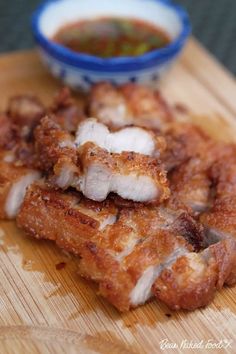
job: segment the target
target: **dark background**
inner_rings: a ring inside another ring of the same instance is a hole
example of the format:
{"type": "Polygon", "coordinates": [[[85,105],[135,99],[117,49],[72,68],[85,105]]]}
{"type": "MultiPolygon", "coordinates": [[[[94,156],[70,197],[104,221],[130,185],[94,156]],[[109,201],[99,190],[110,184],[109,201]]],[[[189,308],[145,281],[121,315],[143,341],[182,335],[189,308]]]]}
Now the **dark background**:
{"type": "MultiPolygon", "coordinates": [[[[236,0],[176,0],[175,2],[180,4],[186,7],[190,15],[192,22],[194,35],[229,69],[232,73],[236,74],[236,0]]],[[[33,42],[30,29],[30,15],[37,5],[41,3],[41,0],[0,0],[0,52],[4,52],[30,48],[34,45],[33,42]]],[[[113,1],[126,1],[124,0],[110,0],[113,1]]]]}

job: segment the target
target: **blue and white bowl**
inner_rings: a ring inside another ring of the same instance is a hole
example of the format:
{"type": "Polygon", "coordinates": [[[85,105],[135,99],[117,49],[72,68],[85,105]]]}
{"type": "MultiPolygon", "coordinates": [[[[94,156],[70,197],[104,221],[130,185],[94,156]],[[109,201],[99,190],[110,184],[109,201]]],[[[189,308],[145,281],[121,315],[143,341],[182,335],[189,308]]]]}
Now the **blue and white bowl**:
{"type": "Polygon", "coordinates": [[[118,84],[129,82],[135,82],[147,84],[155,83],[178,57],[191,31],[191,27],[187,13],[179,6],[175,5],[169,0],[121,0],[117,1],[107,0],[50,0],[43,3],[34,13],[32,19],[32,25],[34,37],[39,48],[40,53],[43,60],[53,75],[59,78],[66,84],[74,88],[87,89],[93,84],[97,82],[107,80],[113,83],[118,84]],[[61,27],[71,22],[99,17],[103,16],[136,18],[147,21],[164,29],[169,35],[171,39],[171,43],[164,48],[151,51],[143,55],[135,57],[117,57],[105,59],[85,54],[74,52],[67,48],[52,41],[52,38],[61,27]]]}

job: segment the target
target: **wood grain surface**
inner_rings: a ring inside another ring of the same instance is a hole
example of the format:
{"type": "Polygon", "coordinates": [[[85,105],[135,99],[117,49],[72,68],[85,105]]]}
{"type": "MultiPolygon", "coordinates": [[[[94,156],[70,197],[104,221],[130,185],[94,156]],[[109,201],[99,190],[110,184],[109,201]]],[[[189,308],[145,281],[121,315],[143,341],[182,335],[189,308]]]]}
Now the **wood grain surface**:
{"type": "MultiPolygon", "coordinates": [[[[77,274],[77,260],[61,252],[50,242],[37,241],[27,237],[17,229],[14,222],[0,222],[0,353],[110,353],[206,353],[236,353],[236,288],[226,288],[219,292],[209,307],[192,312],[172,312],[162,304],[154,301],[127,313],[121,314],[97,294],[95,285],[80,278],[77,274]],[[159,343],[166,339],[170,345],[178,346],[174,349],[166,348],[163,352],[159,343]],[[200,349],[183,348],[184,343],[191,344],[197,343],[200,349]],[[211,349],[211,344],[220,347],[222,342],[223,348],[211,349]]],[[[170,102],[182,102],[192,109],[194,121],[216,137],[225,141],[236,140],[236,85],[234,79],[192,39],[188,44],[185,51],[178,64],[174,66],[160,85],[162,91],[170,102]]],[[[9,95],[25,92],[38,94],[46,104],[51,100],[53,92],[59,87],[59,83],[48,74],[41,64],[35,51],[0,56],[0,109],[4,108],[9,95]]]]}

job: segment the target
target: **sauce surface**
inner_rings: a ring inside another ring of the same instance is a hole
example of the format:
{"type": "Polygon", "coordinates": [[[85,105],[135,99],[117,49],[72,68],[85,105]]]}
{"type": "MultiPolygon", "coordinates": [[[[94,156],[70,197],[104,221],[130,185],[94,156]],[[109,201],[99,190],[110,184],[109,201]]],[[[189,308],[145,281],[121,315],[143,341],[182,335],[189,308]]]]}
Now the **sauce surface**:
{"type": "Polygon", "coordinates": [[[170,37],[161,29],[147,22],[141,20],[129,18],[99,18],[97,19],[80,21],[63,26],[55,35],[53,38],[54,41],[76,52],[88,54],[104,58],[127,56],[137,56],[142,55],[152,50],[161,48],[167,46],[170,42],[170,37]]]}

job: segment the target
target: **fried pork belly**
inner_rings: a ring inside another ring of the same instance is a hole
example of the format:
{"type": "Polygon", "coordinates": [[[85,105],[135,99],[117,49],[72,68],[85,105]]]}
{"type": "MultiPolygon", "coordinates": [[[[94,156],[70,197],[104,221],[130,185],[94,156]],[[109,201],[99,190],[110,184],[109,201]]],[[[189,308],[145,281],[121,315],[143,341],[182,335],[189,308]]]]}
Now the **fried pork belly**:
{"type": "Polygon", "coordinates": [[[85,198],[81,193],[67,192],[67,193],[54,189],[43,181],[31,185],[28,190],[20,212],[17,217],[17,221],[18,225],[31,235],[39,239],[41,238],[55,241],[61,247],[78,255],[81,243],[93,237],[99,238],[100,234],[107,226],[112,224],[116,221],[118,214],[118,210],[112,201],[107,200],[101,203],[92,201],[85,198]]]}
{"type": "Polygon", "coordinates": [[[92,143],[86,143],[77,150],[78,158],[81,168],[78,168],[73,174],[72,169],[68,179],[68,167],[64,163],[59,166],[58,164],[53,168],[56,176],[56,184],[61,188],[66,188],[71,186],[82,192],[87,197],[96,201],[102,201],[106,199],[109,193],[113,192],[125,199],[146,203],[160,203],[169,197],[169,190],[166,175],[161,165],[155,159],[139,154],[131,152],[124,152],[120,154],[111,154],[105,150],[100,148],[92,143]]]}
{"type": "MultiPolygon", "coordinates": [[[[223,169],[223,175],[221,170],[213,166],[218,166],[217,161],[226,161],[236,152],[234,144],[226,144],[209,141],[207,150],[204,149],[198,152],[198,156],[190,158],[187,162],[182,163],[179,167],[175,168],[169,175],[170,186],[171,190],[171,198],[177,199],[182,203],[191,209],[196,215],[208,210],[211,206],[215,198],[214,187],[216,176],[215,179],[211,172],[212,168],[220,173],[219,177],[222,179],[225,173],[223,169]]],[[[226,188],[230,188],[230,183],[225,183],[226,188]]],[[[220,184],[218,184],[218,191],[220,187],[220,184]]],[[[228,172],[230,167],[229,166],[227,170],[228,172]]],[[[231,163],[231,170],[233,168],[231,163]]],[[[223,194],[226,194],[225,190],[223,194]]]]}
{"type": "Polygon", "coordinates": [[[200,155],[202,156],[208,152],[209,148],[212,144],[211,138],[206,134],[198,127],[192,124],[182,123],[173,123],[168,126],[165,130],[164,135],[166,142],[167,149],[163,153],[161,157],[165,165],[167,170],[170,171],[179,166],[183,163],[188,161],[190,158],[197,157],[200,155]]]}
{"type": "Polygon", "coordinates": [[[151,157],[136,153],[130,152],[123,152],[119,154],[109,152],[92,143],[85,143],[77,149],[70,134],[64,131],[54,122],[47,117],[41,120],[41,124],[37,127],[35,132],[36,146],[40,162],[41,168],[48,171],[52,170],[54,175],[52,179],[56,186],[66,190],[69,187],[73,187],[80,191],[87,197],[96,201],[104,201],[110,192],[116,193],[125,199],[130,199],[138,202],[157,203],[161,202],[169,197],[169,190],[165,171],[157,160],[151,157]]]}
{"type": "MultiPolygon", "coordinates": [[[[236,242],[236,207],[236,200],[235,196],[227,196],[220,198],[216,198],[211,208],[200,216],[200,221],[205,227],[207,231],[207,239],[208,243],[214,243],[220,241],[232,241],[236,242]]],[[[234,285],[236,281],[236,265],[230,274],[230,278],[228,282],[229,285],[234,285]]]]}
{"type": "MultiPolygon", "coordinates": [[[[223,255],[221,261],[227,264],[227,259],[224,261],[224,255],[229,255],[230,263],[235,262],[236,221],[236,171],[235,146],[229,144],[215,143],[209,147],[207,153],[203,150],[202,155],[195,157],[184,163],[171,174],[170,178],[171,198],[177,199],[198,214],[200,221],[204,226],[206,230],[206,235],[203,246],[207,247],[212,244],[209,249],[214,250],[216,242],[221,242],[223,255]],[[223,252],[224,248],[227,251],[223,252]]],[[[236,267],[231,267],[231,272],[225,280],[226,284],[234,284],[236,281],[236,267]]],[[[173,271],[173,278],[177,274],[173,271]]],[[[205,250],[203,253],[205,260],[205,250]]]]}
{"type": "Polygon", "coordinates": [[[81,254],[80,274],[99,283],[99,293],[107,299],[121,311],[125,311],[129,309],[143,304],[153,297],[152,286],[165,266],[172,263],[181,255],[186,253],[188,246],[185,241],[181,236],[177,236],[167,231],[159,230],[154,237],[148,237],[141,239],[135,246],[130,253],[124,255],[115,257],[112,250],[106,249],[96,244],[96,242],[88,241],[81,246],[81,254]],[[90,263],[90,268],[87,267],[90,263]]]}
{"type": "Polygon", "coordinates": [[[199,253],[190,252],[180,257],[174,262],[166,267],[161,273],[159,278],[154,283],[153,290],[156,297],[167,304],[167,306],[174,310],[183,309],[193,310],[206,305],[213,299],[215,292],[223,287],[224,283],[228,284],[232,284],[236,282],[236,278],[233,279],[232,274],[235,274],[236,260],[236,242],[232,240],[224,240],[211,246],[199,253]]]}
{"type": "Polygon", "coordinates": [[[160,94],[146,87],[135,84],[127,84],[117,88],[111,84],[103,82],[93,86],[90,96],[89,103],[89,115],[98,119],[98,120],[107,125],[114,128],[118,128],[134,124],[140,126],[151,128],[160,129],[173,119],[168,106],[160,94]]]}
{"type": "Polygon", "coordinates": [[[13,96],[9,101],[7,112],[0,116],[0,218],[9,219],[15,218],[23,200],[27,187],[34,181],[40,178],[41,173],[36,170],[36,164],[34,150],[34,145],[32,141],[32,134],[35,127],[46,110],[41,103],[36,97],[29,95],[13,96]]]}
{"type": "Polygon", "coordinates": [[[77,160],[77,156],[74,142],[72,136],[66,131],[61,128],[54,120],[45,116],[35,130],[35,144],[36,152],[38,156],[38,160],[39,168],[45,171],[49,171],[61,160],[68,161],[68,164],[72,165],[76,165],[77,160]]]}
{"type": "Polygon", "coordinates": [[[5,158],[1,153],[0,168],[0,219],[14,219],[16,216],[23,201],[27,188],[31,183],[40,178],[40,173],[36,170],[21,166],[18,166],[11,162],[7,162],[11,159],[11,155],[5,153],[5,158]]]}
{"type": "Polygon", "coordinates": [[[77,129],[79,123],[85,118],[84,109],[82,103],[75,102],[70,91],[67,87],[63,87],[57,94],[54,99],[53,103],[49,109],[49,113],[55,122],[59,124],[63,129],[73,134],[77,129]]]}
{"type": "MultiPolygon", "coordinates": [[[[138,218],[133,219],[131,210],[119,210],[115,207],[113,202],[108,200],[102,203],[87,202],[82,195],[77,196],[48,189],[43,185],[38,184],[30,186],[23,205],[17,219],[18,225],[28,233],[38,238],[44,238],[53,240],[61,247],[82,257],[80,273],[95,280],[100,284],[100,292],[120,309],[128,309],[134,301],[134,307],[140,302],[144,302],[151,294],[151,288],[155,274],[151,277],[152,269],[159,265],[161,260],[168,256],[171,251],[181,245],[185,246],[185,240],[172,235],[166,230],[159,230],[160,238],[144,234],[140,234],[137,229],[138,218]],[[141,282],[138,286],[143,293],[138,301],[138,294],[134,289],[138,279],[150,265],[154,267],[149,270],[147,284],[142,287],[141,282]],[[114,220],[104,227],[104,219],[114,220]],[[92,207],[96,212],[92,217],[91,212],[92,207]],[[59,220],[55,224],[55,217],[59,220]]],[[[144,219],[138,222],[146,223],[144,219]]]]}
{"type": "Polygon", "coordinates": [[[14,162],[15,165],[28,167],[34,169],[35,165],[34,144],[32,140],[34,128],[38,123],[45,111],[44,107],[36,97],[29,95],[13,96],[9,101],[7,111],[6,113],[0,115],[0,154],[5,161],[14,162]]]}
{"type": "Polygon", "coordinates": [[[197,214],[204,211],[209,207],[211,200],[211,181],[208,175],[208,171],[209,165],[206,161],[198,157],[194,157],[186,162],[182,164],[169,176],[170,182],[171,194],[171,198],[175,198],[182,202],[185,205],[190,208],[193,212],[197,214]]]}
{"type": "Polygon", "coordinates": [[[216,289],[223,286],[235,264],[235,244],[222,241],[199,253],[193,252],[193,248],[185,237],[191,229],[192,237],[195,231],[197,239],[200,228],[196,226],[194,232],[192,224],[196,221],[181,217],[186,211],[172,210],[164,206],[156,207],[145,206],[136,208],[118,208],[110,198],[101,203],[93,202],[88,200],[78,193],[65,193],[53,190],[42,182],[38,182],[29,188],[17,219],[18,226],[22,228],[31,236],[52,240],[60,247],[81,257],[80,268],[80,274],[99,283],[99,292],[121,311],[143,304],[155,294],[160,299],[172,308],[178,308],[193,309],[207,304],[212,298],[216,289]],[[176,299],[174,295],[174,289],[176,285],[176,299]],[[162,279],[166,279],[166,288],[162,279]]]}
{"type": "Polygon", "coordinates": [[[236,165],[235,150],[230,157],[218,159],[211,168],[210,173],[214,189],[214,196],[211,208],[201,215],[200,219],[203,224],[207,227],[210,239],[215,240],[231,238],[236,239],[236,165]]]}
{"type": "MultiPolygon", "coordinates": [[[[5,135],[2,137],[0,136],[0,158],[7,162],[13,162],[17,165],[26,167],[35,168],[36,164],[34,150],[34,146],[33,142],[25,140],[19,136],[18,131],[18,127],[10,123],[8,127],[3,125],[0,129],[0,135],[5,131],[5,135]]],[[[0,119],[0,125],[1,123],[1,117],[0,119]]]]}
{"type": "Polygon", "coordinates": [[[41,118],[45,115],[45,108],[41,102],[36,96],[30,95],[18,95],[20,96],[15,96],[10,99],[7,110],[7,114],[13,123],[18,127],[20,132],[20,136],[25,137],[29,137],[35,127],[39,122],[41,118]]]}
{"type": "Polygon", "coordinates": [[[165,140],[163,137],[154,135],[154,133],[145,129],[137,127],[127,127],[119,130],[115,132],[110,132],[109,128],[105,125],[98,122],[95,118],[90,118],[81,123],[78,128],[75,141],[76,146],[80,146],[88,142],[91,142],[104,149],[111,153],[120,153],[126,151],[130,151],[138,153],[145,155],[159,157],[166,147],[165,140]]]}

